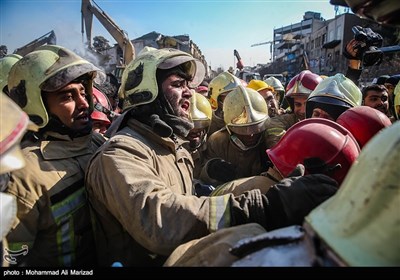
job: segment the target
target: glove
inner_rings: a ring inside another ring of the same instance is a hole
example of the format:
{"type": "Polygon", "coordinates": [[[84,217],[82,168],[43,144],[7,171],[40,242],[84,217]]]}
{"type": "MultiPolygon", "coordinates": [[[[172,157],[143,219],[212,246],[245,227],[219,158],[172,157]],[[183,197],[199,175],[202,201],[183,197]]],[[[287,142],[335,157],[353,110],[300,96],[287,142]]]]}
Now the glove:
{"type": "Polygon", "coordinates": [[[263,195],[266,219],[266,229],[270,230],[297,224],[298,225],[302,224],[305,216],[306,216],[317,206],[336,193],[338,186],[337,182],[328,176],[320,174],[313,174],[300,177],[292,177],[283,179],[277,184],[271,187],[269,191],[264,196],[263,195]]]}
{"type": "Polygon", "coordinates": [[[291,171],[291,173],[289,173],[287,177],[302,176],[304,176],[305,172],[305,168],[304,165],[300,164],[297,164],[294,170],[291,171]]]}
{"type": "Polygon", "coordinates": [[[217,159],[212,159],[208,165],[207,172],[208,176],[213,179],[214,179],[223,183],[231,181],[235,179],[236,177],[236,170],[235,166],[231,163],[219,158],[215,158],[217,159]]]}

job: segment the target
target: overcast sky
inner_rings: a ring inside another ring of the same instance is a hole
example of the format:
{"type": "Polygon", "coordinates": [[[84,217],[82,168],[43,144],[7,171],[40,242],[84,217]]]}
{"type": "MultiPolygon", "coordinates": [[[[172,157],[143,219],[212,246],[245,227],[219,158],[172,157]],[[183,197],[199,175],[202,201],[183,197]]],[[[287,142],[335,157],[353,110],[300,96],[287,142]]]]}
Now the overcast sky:
{"type": "MultiPolygon", "coordinates": [[[[238,50],[245,65],[253,66],[259,63],[267,63],[270,58],[269,44],[250,48],[252,44],[273,40],[273,29],[301,21],[305,12],[310,11],[319,12],[323,18],[328,19],[334,18],[335,14],[334,7],[326,0],[294,0],[290,1],[280,0],[270,1],[266,0],[254,1],[249,0],[237,1],[230,0],[208,1],[194,1],[108,0],[96,0],[95,2],[117,23],[119,27],[127,32],[130,39],[134,39],[150,32],[154,31],[170,36],[186,34],[198,45],[212,69],[222,67],[226,70],[235,63],[233,52],[234,48],[238,50]]],[[[57,44],[65,46],[71,49],[78,49],[82,47],[80,0],[0,0],[0,45],[6,45],[9,53],[52,30],[57,34],[57,44]]],[[[95,17],[93,23],[93,36],[101,35],[108,39],[112,45],[116,42],[95,17]]],[[[338,10],[343,13],[343,6],[338,10]]]]}

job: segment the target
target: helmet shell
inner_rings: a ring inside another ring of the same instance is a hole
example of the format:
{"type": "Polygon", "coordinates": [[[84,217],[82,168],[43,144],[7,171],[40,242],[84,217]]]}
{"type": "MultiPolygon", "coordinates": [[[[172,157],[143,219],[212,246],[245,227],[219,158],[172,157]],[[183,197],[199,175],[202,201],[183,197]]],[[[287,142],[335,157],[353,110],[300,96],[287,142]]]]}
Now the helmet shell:
{"type": "Polygon", "coordinates": [[[354,136],[361,148],[377,133],[382,129],[391,125],[392,124],[389,118],[384,114],[378,110],[367,106],[356,106],[358,107],[351,108],[347,110],[339,116],[336,122],[344,127],[351,132],[352,135],[354,136]]]}
{"type": "Polygon", "coordinates": [[[299,164],[304,164],[306,174],[323,173],[335,179],[339,184],[342,182],[351,166],[361,152],[356,140],[350,132],[340,125],[335,122],[326,119],[318,118],[313,118],[301,121],[292,126],[274,147],[267,149],[267,154],[271,161],[283,177],[287,177],[295,168],[299,164]],[[340,163],[341,168],[331,169],[340,163]]]}
{"type": "MultiPolygon", "coordinates": [[[[113,110],[112,109],[109,100],[106,95],[97,89],[98,88],[93,87],[93,100],[94,104],[99,103],[106,109],[109,111],[113,110]]],[[[91,115],[91,118],[94,120],[102,121],[106,123],[107,125],[111,124],[111,123],[106,114],[96,109],[96,105],[94,110],[91,115]]]]}
{"type": "Polygon", "coordinates": [[[2,92],[8,94],[5,90],[6,87],[8,83],[8,78],[11,67],[20,59],[23,57],[17,54],[10,54],[0,59],[0,88],[2,92]]]}
{"type": "Polygon", "coordinates": [[[394,107],[395,117],[398,121],[400,118],[400,83],[398,83],[395,88],[394,91],[394,107]]]}
{"type": "Polygon", "coordinates": [[[273,92],[274,92],[274,88],[273,87],[269,85],[265,82],[261,80],[256,80],[252,79],[248,84],[247,87],[259,92],[265,89],[267,89],[273,92]]]}
{"type": "Polygon", "coordinates": [[[206,97],[205,97],[201,94],[196,92],[195,91],[190,99],[190,108],[189,117],[192,122],[193,122],[195,130],[196,129],[204,129],[210,126],[212,115],[212,111],[211,106],[209,102],[206,97]]]}
{"type": "Polygon", "coordinates": [[[205,74],[205,67],[200,61],[194,58],[188,53],[175,49],[169,48],[157,49],[149,47],[145,47],[133,61],[129,63],[123,73],[121,80],[121,84],[119,91],[120,98],[124,98],[123,107],[124,112],[130,108],[153,102],[158,95],[158,85],[156,75],[158,69],[170,69],[182,64],[185,70],[183,70],[193,78],[188,87],[195,88],[203,81],[205,74]]]}
{"type": "Polygon", "coordinates": [[[335,119],[343,112],[348,109],[353,107],[360,106],[362,101],[362,94],[359,88],[349,79],[339,72],[338,74],[329,77],[321,81],[308,97],[306,105],[306,118],[310,118],[314,109],[318,107],[319,103],[326,107],[326,108],[336,106],[340,112],[337,117],[333,116],[335,119]]]}
{"type": "Polygon", "coordinates": [[[0,174],[6,173],[21,168],[26,164],[20,148],[20,142],[27,129],[29,123],[29,119],[27,114],[5,94],[1,92],[0,105],[0,118],[1,122],[0,129],[0,174]]]}
{"type": "Polygon", "coordinates": [[[322,80],[322,79],[319,75],[315,74],[308,70],[303,70],[298,74],[291,79],[288,84],[286,88],[286,92],[285,96],[293,112],[294,109],[294,102],[293,97],[299,96],[302,97],[308,97],[311,93],[322,80]]]}
{"type": "Polygon", "coordinates": [[[210,81],[209,86],[209,101],[213,110],[217,110],[218,108],[218,97],[222,94],[226,94],[236,88],[237,86],[242,85],[242,83],[240,79],[228,72],[223,72],[210,81]]]}
{"type": "Polygon", "coordinates": [[[85,83],[85,88],[91,108],[93,108],[92,99],[92,83],[96,73],[99,69],[73,52],[63,47],[54,45],[48,45],[37,48],[37,50],[26,55],[17,62],[12,68],[9,75],[8,84],[11,98],[28,114],[32,121],[41,128],[47,125],[49,117],[41,96],[42,91],[54,92],[67,85],[74,80],[86,74],[88,75],[87,83],[85,83]]]}
{"type": "Polygon", "coordinates": [[[266,122],[269,117],[268,114],[268,107],[263,97],[256,91],[252,89],[243,87],[241,85],[237,87],[226,96],[223,106],[225,124],[234,133],[242,135],[247,135],[258,134],[266,129],[266,122]]]}
{"type": "Polygon", "coordinates": [[[400,122],[395,122],[394,124],[384,129],[370,140],[361,152],[359,157],[352,167],[338,192],[332,197],[316,208],[306,217],[306,221],[324,242],[346,263],[350,266],[400,266],[400,260],[400,217],[399,213],[400,197],[400,188],[398,172],[400,159],[400,122]]]}

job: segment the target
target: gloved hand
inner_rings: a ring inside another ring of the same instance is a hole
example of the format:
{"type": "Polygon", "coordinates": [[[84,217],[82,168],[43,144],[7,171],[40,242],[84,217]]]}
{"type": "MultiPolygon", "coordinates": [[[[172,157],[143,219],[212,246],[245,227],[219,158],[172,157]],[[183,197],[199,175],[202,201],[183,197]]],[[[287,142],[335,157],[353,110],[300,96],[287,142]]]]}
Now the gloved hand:
{"type": "Polygon", "coordinates": [[[305,174],[305,168],[303,164],[297,164],[294,170],[291,171],[291,173],[289,173],[287,177],[302,176],[305,174]]]}
{"type": "Polygon", "coordinates": [[[291,177],[283,179],[277,184],[271,187],[269,191],[263,196],[265,209],[266,221],[266,229],[270,230],[296,224],[301,225],[306,215],[317,206],[336,193],[338,186],[337,182],[328,176],[320,174],[313,174],[300,177],[291,177]]]}
{"type": "Polygon", "coordinates": [[[208,165],[207,172],[208,176],[213,179],[214,179],[223,183],[231,181],[235,179],[236,177],[236,170],[235,166],[231,163],[219,158],[215,158],[210,161],[208,165]]]}

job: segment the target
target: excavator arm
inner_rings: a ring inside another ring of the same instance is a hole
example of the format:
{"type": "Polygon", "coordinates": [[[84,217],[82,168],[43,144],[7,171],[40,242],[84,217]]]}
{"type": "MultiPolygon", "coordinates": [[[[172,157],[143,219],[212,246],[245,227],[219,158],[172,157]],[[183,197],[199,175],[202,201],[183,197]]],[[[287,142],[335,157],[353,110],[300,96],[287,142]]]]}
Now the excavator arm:
{"type": "Polygon", "coordinates": [[[90,48],[91,48],[92,42],[91,36],[92,30],[93,14],[116,41],[121,48],[123,52],[123,65],[125,65],[132,61],[135,57],[135,50],[133,45],[129,39],[125,31],[118,27],[116,23],[95,3],[91,0],[82,0],[81,15],[82,13],[82,33],[84,33],[83,26],[85,26],[87,41],[90,48]]]}
{"type": "Polygon", "coordinates": [[[47,44],[56,44],[56,36],[53,30],[44,35],[19,48],[17,48],[14,52],[14,54],[18,54],[22,56],[23,56],[33,51],[38,47],[47,44]]]}

